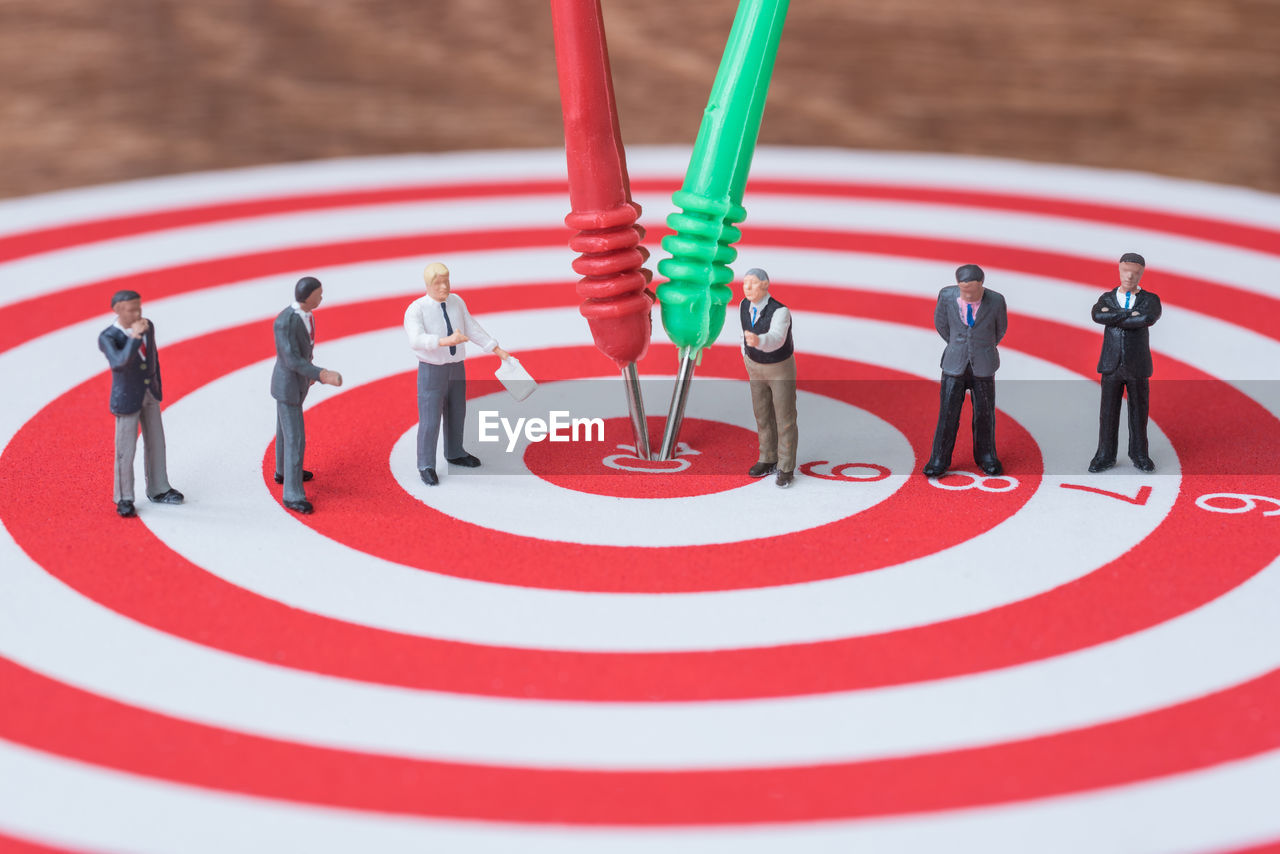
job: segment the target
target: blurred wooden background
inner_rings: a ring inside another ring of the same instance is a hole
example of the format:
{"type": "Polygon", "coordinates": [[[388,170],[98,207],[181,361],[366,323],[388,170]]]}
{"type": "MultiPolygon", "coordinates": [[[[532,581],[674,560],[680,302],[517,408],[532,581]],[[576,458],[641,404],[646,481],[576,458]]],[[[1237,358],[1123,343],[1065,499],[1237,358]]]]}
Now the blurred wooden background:
{"type": "MultiPolygon", "coordinates": [[[[7,91],[0,103],[0,197],[190,170],[350,155],[461,149],[560,146],[562,138],[548,4],[536,0],[0,0],[0,73],[7,91]]],[[[763,143],[968,153],[1141,170],[1280,191],[1280,0],[794,0],[783,39],[761,137],[763,143]]],[[[692,143],[736,5],[736,0],[603,0],[624,135],[629,143],[692,143]]]]}

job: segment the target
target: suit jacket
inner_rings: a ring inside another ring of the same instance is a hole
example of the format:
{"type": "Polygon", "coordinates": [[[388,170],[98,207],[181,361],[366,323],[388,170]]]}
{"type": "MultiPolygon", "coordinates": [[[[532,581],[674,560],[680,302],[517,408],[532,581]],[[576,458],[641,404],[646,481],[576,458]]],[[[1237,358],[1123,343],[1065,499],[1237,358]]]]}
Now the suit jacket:
{"type": "Polygon", "coordinates": [[[131,337],[113,324],[101,333],[98,340],[99,349],[106,355],[112,374],[112,385],[109,402],[110,410],[114,415],[129,415],[141,410],[145,392],[149,389],[157,401],[162,399],[162,388],[154,330],[151,325],[142,338],[131,337]],[[141,349],[145,341],[147,357],[143,359],[141,349]]]}
{"type": "Polygon", "coordinates": [[[1005,301],[1002,295],[990,289],[985,289],[977,312],[974,326],[969,328],[955,301],[961,296],[958,285],[941,288],[935,310],[935,327],[947,344],[941,359],[941,367],[944,374],[955,376],[964,375],[966,366],[971,365],[974,376],[981,377],[993,376],[1000,364],[997,346],[1007,331],[1007,313],[1005,301]]]}
{"type": "Polygon", "coordinates": [[[313,343],[305,321],[289,305],[277,317],[273,326],[277,355],[271,379],[271,394],[274,399],[291,405],[301,405],[311,384],[319,379],[321,369],[312,365],[313,343]]]}
{"type": "Polygon", "coordinates": [[[1097,371],[1102,374],[1114,372],[1121,364],[1134,376],[1148,378],[1153,374],[1153,367],[1149,344],[1149,328],[1161,317],[1162,309],[1158,295],[1144,289],[1139,291],[1129,311],[1123,310],[1115,289],[1102,294],[1092,309],[1092,320],[1104,326],[1103,344],[1097,371]]]}

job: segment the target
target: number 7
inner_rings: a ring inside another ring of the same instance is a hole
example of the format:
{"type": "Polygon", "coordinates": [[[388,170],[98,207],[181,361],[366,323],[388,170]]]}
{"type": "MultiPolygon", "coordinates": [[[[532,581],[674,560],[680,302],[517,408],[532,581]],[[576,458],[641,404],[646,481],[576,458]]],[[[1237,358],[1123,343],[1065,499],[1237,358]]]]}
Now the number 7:
{"type": "Polygon", "coordinates": [[[1125,494],[1082,485],[1061,483],[1062,488],[1072,489],[1099,494],[1143,507],[1152,493],[1152,487],[1144,485],[1138,491],[1136,497],[1131,497],[1125,494]]]}

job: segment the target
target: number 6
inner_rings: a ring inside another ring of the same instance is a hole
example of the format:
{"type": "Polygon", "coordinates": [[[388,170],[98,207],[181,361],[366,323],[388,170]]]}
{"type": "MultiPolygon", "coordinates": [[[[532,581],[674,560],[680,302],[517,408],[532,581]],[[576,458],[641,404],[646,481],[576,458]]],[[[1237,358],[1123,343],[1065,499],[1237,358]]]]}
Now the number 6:
{"type": "Polygon", "coordinates": [[[1262,512],[1262,516],[1280,516],[1280,499],[1267,496],[1221,492],[1202,495],[1196,499],[1196,505],[1204,510],[1212,512],[1234,514],[1246,513],[1258,508],[1258,502],[1264,502],[1276,505],[1276,509],[1262,512]],[[1223,499],[1240,502],[1238,507],[1222,507],[1214,506],[1208,502],[1218,499],[1223,499]]]}

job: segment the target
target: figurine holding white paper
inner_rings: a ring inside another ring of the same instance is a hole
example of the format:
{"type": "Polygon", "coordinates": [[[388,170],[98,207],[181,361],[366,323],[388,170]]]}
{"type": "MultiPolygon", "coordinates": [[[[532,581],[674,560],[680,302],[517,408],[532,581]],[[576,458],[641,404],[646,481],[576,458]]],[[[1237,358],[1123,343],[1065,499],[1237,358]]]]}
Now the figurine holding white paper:
{"type": "Polygon", "coordinates": [[[409,305],[405,312],[404,325],[410,347],[418,359],[418,392],[419,426],[417,436],[417,465],[422,481],[431,487],[439,484],[436,468],[436,450],[442,422],[444,426],[444,450],[447,461],[453,466],[478,467],[482,462],[463,448],[462,439],[466,408],[466,382],[464,360],[467,354],[466,342],[472,342],[484,352],[495,354],[505,362],[512,359],[470,314],[464,301],[452,292],[448,268],[439,262],[428,265],[424,271],[426,294],[409,305]]]}

